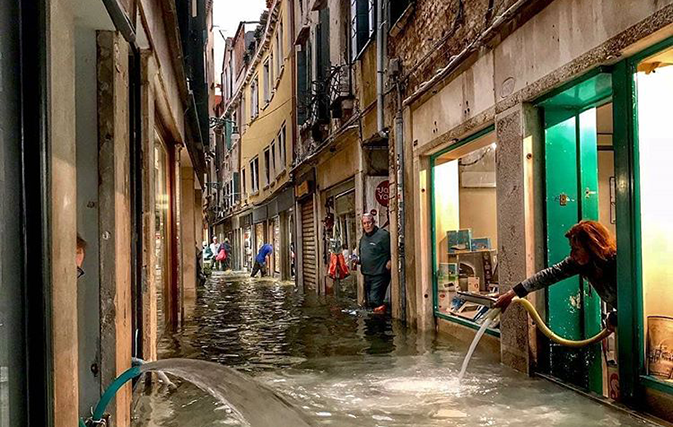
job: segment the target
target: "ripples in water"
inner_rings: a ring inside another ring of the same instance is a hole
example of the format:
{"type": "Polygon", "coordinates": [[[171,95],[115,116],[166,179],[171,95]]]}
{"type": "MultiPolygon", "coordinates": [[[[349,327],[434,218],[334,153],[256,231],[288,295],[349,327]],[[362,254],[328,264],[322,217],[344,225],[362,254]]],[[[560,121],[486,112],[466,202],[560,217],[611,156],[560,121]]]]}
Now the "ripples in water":
{"type": "MultiPolygon", "coordinates": [[[[432,333],[418,333],[395,321],[357,309],[352,301],[296,293],[292,284],[269,280],[242,279],[237,281],[212,280],[199,290],[196,303],[182,330],[161,340],[160,358],[182,357],[212,361],[244,371],[283,396],[307,414],[315,425],[348,426],[521,426],[539,425],[560,426],[619,426],[646,425],[640,421],[543,380],[529,378],[500,365],[486,354],[476,354],[462,383],[458,383],[457,375],[467,347],[432,333]]],[[[179,388],[173,392],[157,387],[136,390],[135,426],[207,426],[240,425],[230,408],[191,384],[179,381],[179,388]]]]}

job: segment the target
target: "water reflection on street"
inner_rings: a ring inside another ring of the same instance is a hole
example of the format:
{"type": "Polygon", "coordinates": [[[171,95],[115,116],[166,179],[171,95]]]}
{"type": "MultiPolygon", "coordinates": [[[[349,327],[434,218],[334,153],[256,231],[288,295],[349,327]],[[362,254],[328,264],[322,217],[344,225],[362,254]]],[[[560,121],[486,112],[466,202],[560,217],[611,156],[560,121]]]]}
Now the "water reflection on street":
{"type": "MultiPolygon", "coordinates": [[[[543,380],[529,378],[500,365],[487,355],[476,354],[462,385],[456,379],[467,346],[433,333],[417,333],[390,319],[357,310],[353,301],[297,294],[292,284],[266,279],[240,279],[235,281],[218,276],[200,289],[184,328],[161,341],[160,358],[182,357],[213,361],[236,368],[255,377],[304,410],[319,425],[348,426],[524,426],[537,425],[560,426],[618,426],[647,425],[638,420],[543,380]]],[[[208,426],[239,425],[227,407],[191,384],[179,382],[178,390],[137,387],[134,414],[134,426],[208,426]]]]}

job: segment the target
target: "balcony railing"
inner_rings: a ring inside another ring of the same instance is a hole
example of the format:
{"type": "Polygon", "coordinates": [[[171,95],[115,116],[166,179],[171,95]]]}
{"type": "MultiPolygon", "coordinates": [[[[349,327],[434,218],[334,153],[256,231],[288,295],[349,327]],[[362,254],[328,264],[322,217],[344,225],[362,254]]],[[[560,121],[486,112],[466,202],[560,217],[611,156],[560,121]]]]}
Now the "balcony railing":
{"type": "Polygon", "coordinates": [[[330,67],[324,79],[311,82],[309,91],[303,94],[299,94],[298,113],[304,116],[305,120],[300,126],[300,135],[299,142],[295,147],[293,164],[298,165],[320,148],[322,142],[329,136],[330,132],[337,128],[351,116],[354,105],[350,82],[350,67],[345,64],[330,67]]]}

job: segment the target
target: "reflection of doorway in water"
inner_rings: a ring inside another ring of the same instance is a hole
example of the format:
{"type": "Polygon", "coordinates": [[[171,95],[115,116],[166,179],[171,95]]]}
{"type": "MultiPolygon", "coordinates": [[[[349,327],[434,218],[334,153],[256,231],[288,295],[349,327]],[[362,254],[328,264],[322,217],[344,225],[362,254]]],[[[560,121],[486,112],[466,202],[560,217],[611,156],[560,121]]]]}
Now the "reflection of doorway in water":
{"type": "Polygon", "coordinates": [[[273,244],[273,270],[269,273],[272,273],[279,277],[281,272],[280,247],[280,218],[281,217],[277,216],[269,223],[273,225],[271,229],[273,244]]]}
{"type": "Polygon", "coordinates": [[[293,209],[289,209],[288,226],[288,231],[289,243],[290,251],[289,249],[290,261],[290,279],[294,281],[296,278],[296,246],[294,236],[294,229],[295,225],[294,220],[293,209]]]}
{"type": "Polygon", "coordinates": [[[252,268],[253,247],[252,236],[252,227],[249,226],[244,228],[243,243],[243,269],[249,272],[252,268]]]}
{"type": "Polygon", "coordinates": [[[158,134],[155,134],[155,144],[154,148],[155,160],[154,164],[155,172],[155,284],[157,299],[157,341],[161,338],[169,317],[168,291],[170,277],[169,270],[169,260],[170,254],[168,246],[169,219],[168,215],[169,207],[168,172],[168,155],[158,134]]]}

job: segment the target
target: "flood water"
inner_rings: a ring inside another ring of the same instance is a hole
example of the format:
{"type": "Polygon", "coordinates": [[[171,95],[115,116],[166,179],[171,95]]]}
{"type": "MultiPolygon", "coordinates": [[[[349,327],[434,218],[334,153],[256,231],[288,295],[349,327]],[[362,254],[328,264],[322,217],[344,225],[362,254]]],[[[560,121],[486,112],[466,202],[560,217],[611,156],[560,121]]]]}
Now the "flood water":
{"type": "MultiPolygon", "coordinates": [[[[467,346],[435,333],[418,333],[384,317],[357,311],[352,301],[296,294],[293,285],[267,279],[230,281],[216,277],[199,290],[196,303],[183,329],[163,339],[160,346],[160,358],[186,358],[212,361],[234,368],[254,378],[300,409],[314,425],[347,426],[637,426],[650,425],[628,415],[597,403],[542,379],[533,379],[500,365],[488,356],[477,352],[463,381],[459,384],[457,377],[467,346]]],[[[177,389],[150,387],[136,387],[134,407],[134,426],[243,426],[231,408],[192,384],[176,379],[177,389]]],[[[262,402],[258,402],[260,412],[267,409],[262,402]]]]}

